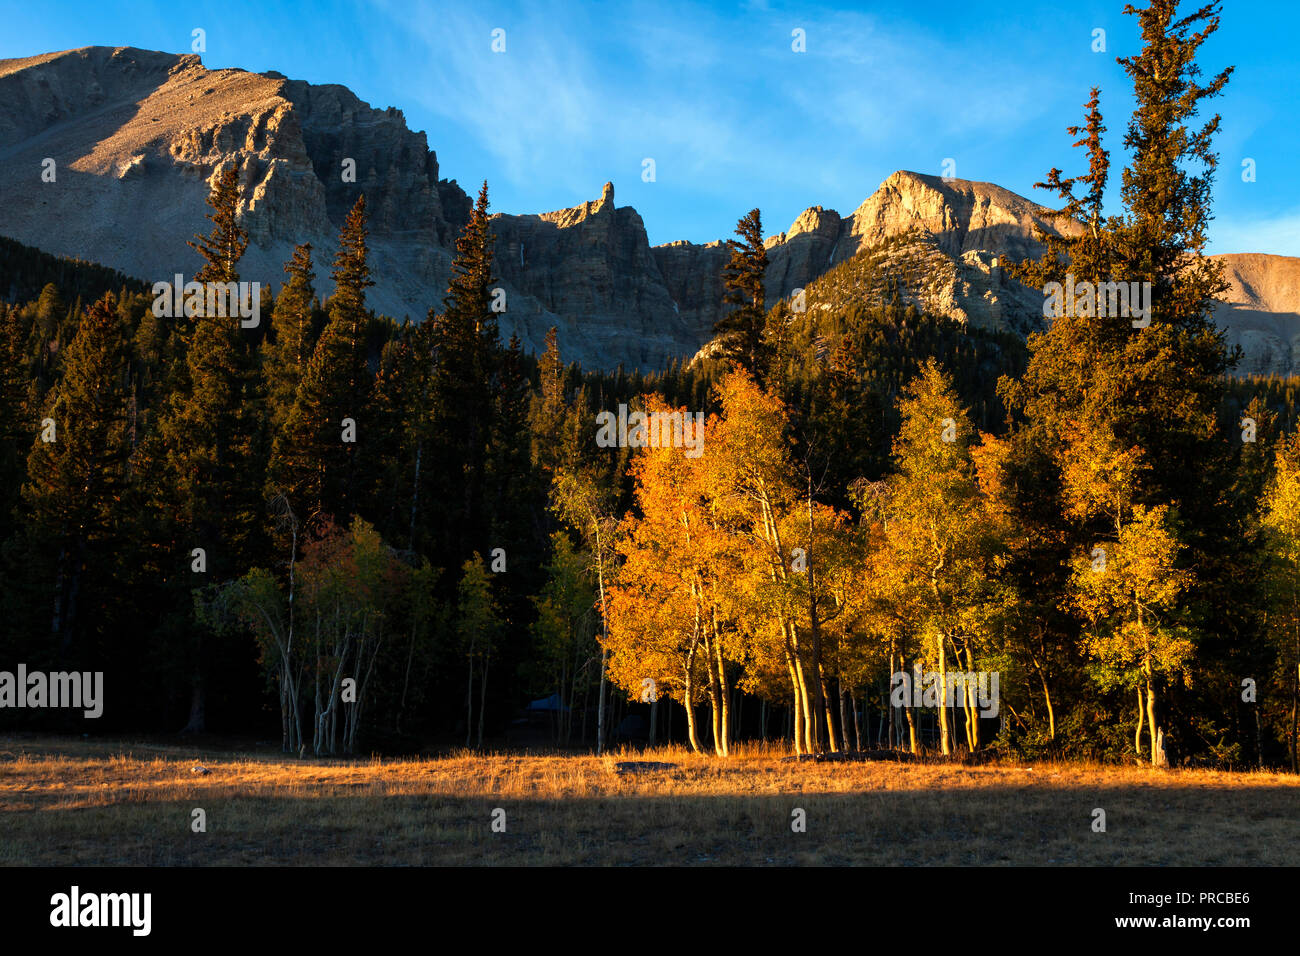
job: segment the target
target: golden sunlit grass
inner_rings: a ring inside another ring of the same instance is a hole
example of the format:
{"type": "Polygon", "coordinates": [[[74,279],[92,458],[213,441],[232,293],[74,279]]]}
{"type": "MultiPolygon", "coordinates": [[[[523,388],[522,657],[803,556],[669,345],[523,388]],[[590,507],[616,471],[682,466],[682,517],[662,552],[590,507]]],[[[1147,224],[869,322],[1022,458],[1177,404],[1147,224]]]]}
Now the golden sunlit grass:
{"type": "Polygon", "coordinates": [[[440,759],[327,761],[288,759],[125,743],[0,738],[0,864],[189,865],[508,864],[876,864],[1154,865],[1293,864],[1300,841],[1300,779],[1288,775],[1075,764],[817,763],[781,761],[779,751],[747,747],[725,761],[672,748],[599,757],[459,754],[440,759]],[[672,767],[620,772],[622,761],[654,761],[672,767]],[[192,809],[207,811],[207,833],[191,833],[192,809]],[[791,832],[793,809],[806,810],[807,832],[791,832]],[[491,832],[492,810],[506,811],[506,833],[491,832]],[[1093,809],[1106,810],[1107,832],[1092,832],[1093,809]],[[196,761],[212,771],[205,775],[190,772],[196,761]]]}

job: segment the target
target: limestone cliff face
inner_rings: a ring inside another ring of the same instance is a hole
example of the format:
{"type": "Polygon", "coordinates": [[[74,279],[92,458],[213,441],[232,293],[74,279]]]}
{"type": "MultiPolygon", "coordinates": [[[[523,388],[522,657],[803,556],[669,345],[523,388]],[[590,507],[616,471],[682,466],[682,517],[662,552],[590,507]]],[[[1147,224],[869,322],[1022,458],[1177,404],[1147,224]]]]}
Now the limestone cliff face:
{"type": "Polygon", "coordinates": [[[847,220],[837,261],[850,257],[860,249],[896,235],[919,230],[935,236],[940,250],[955,259],[968,252],[984,251],[1018,260],[1039,255],[1042,246],[1032,238],[1035,224],[1051,230],[1055,228],[1046,208],[994,184],[937,177],[901,170],[890,176],[847,220]]]}
{"type": "MultiPolygon", "coordinates": [[[[915,240],[914,254],[928,263],[924,296],[918,292],[917,301],[962,321],[1023,332],[1035,326],[1041,318],[1042,296],[1005,277],[1001,271],[1006,262],[1039,255],[1043,248],[1033,237],[1034,225],[1053,228],[1046,209],[994,184],[954,180],[901,171],[890,176],[847,218],[818,205],[805,210],[789,228],[766,242],[769,263],[765,288],[769,303],[785,297],[862,251],[906,235],[915,240]]],[[[720,272],[728,257],[724,246],[676,243],[655,248],[656,259],[680,309],[705,341],[718,317],[723,288],[720,272]]]]}
{"type": "Polygon", "coordinates": [[[1300,374],[1300,258],[1261,254],[1229,254],[1214,257],[1223,264],[1225,277],[1230,286],[1216,312],[1216,321],[1226,329],[1228,346],[1240,345],[1245,354],[1236,374],[1291,375],[1300,374]]]}
{"type": "Polygon", "coordinates": [[[699,345],[711,338],[714,326],[723,313],[722,300],[724,289],[721,272],[729,259],[729,252],[722,240],[702,245],[684,241],[678,241],[654,247],[652,253],[660,273],[691,340],[699,345]]]}
{"type": "Polygon", "coordinates": [[[308,240],[315,245],[319,290],[329,292],[328,267],[343,218],[362,191],[367,198],[376,286],[370,291],[373,306],[396,316],[422,317],[446,287],[454,239],[468,214],[469,200],[454,182],[440,181],[436,155],[428,150],[425,134],[408,131],[400,110],[374,110],[340,86],[314,87],[279,75],[204,69],[199,57],[121,48],[93,47],[0,63],[0,180],[6,201],[0,205],[0,233],[51,252],[97,261],[150,281],[196,270],[198,263],[184,242],[205,229],[206,196],[217,172],[231,162],[239,168],[245,193],[240,215],[251,241],[240,269],[247,279],[278,284],[294,244],[308,240]],[[54,159],[55,182],[41,181],[45,159],[54,159]],[[347,160],[355,164],[355,182],[344,181],[347,160]]]}
{"type": "Polygon", "coordinates": [[[641,217],[633,208],[614,206],[614,185],[606,182],[601,199],[567,209],[535,215],[496,215],[491,220],[496,237],[494,271],[505,287],[516,292],[507,299],[510,324],[525,343],[540,350],[549,326],[557,326],[560,351],[566,356],[600,356],[599,365],[653,368],[692,351],[693,331],[679,313],[652,254],[641,217]]]}

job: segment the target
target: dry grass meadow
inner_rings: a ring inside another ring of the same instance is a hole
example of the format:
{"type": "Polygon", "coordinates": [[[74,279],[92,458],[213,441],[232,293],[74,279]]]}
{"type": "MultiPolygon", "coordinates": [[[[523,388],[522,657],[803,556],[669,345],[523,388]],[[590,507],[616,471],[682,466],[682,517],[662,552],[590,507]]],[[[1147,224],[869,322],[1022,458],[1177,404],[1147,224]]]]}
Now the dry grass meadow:
{"type": "Polygon", "coordinates": [[[782,761],[778,752],[749,748],[727,759],[697,756],[676,748],[608,756],[460,754],[438,759],[318,761],[122,742],[0,737],[0,865],[802,865],[1156,865],[1295,864],[1300,843],[1300,779],[1287,775],[1074,764],[820,763],[782,761]],[[194,807],[207,811],[207,832],[190,830],[194,807]],[[793,809],[806,810],[806,833],[791,832],[793,809]],[[1107,832],[1092,832],[1093,809],[1106,810],[1107,832]],[[505,809],[506,832],[492,832],[493,809],[505,809]],[[628,770],[623,761],[650,761],[671,766],[628,770]]]}

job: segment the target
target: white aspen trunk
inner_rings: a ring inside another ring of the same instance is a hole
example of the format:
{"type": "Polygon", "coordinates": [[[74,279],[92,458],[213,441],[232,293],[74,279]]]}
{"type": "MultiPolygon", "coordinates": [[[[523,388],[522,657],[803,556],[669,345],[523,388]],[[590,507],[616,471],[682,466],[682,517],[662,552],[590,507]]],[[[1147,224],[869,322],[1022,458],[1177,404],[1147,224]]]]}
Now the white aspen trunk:
{"type": "Polygon", "coordinates": [[[603,754],[605,747],[605,686],[608,637],[606,600],[603,579],[604,557],[599,518],[593,520],[597,550],[596,554],[602,634],[604,639],[601,643],[601,668],[599,680],[599,690],[597,722],[597,755],[603,754]]]}
{"type": "Polygon", "coordinates": [[[719,741],[719,756],[729,756],[729,721],[730,717],[729,702],[729,688],[727,684],[725,669],[725,664],[721,651],[721,639],[717,629],[716,608],[711,611],[713,622],[713,647],[717,671],[720,709],[718,724],[720,732],[719,741]]]}
{"type": "Polygon", "coordinates": [[[1145,710],[1140,684],[1137,689],[1138,713],[1138,720],[1135,732],[1135,748],[1139,762],[1141,762],[1143,753],[1142,746],[1142,733],[1144,728],[1145,710]]]}
{"type": "Polygon", "coordinates": [[[486,690],[490,660],[490,655],[485,655],[482,671],[480,699],[480,707],[478,719],[477,749],[481,751],[483,746],[486,690]]]}
{"type": "Polygon", "coordinates": [[[793,661],[787,647],[787,666],[792,687],[792,709],[791,716],[793,743],[796,755],[804,754],[803,739],[803,717],[800,702],[800,691],[798,678],[793,661]]]}
{"type": "Polygon", "coordinates": [[[694,643],[689,651],[685,671],[685,681],[684,704],[686,710],[688,729],[688,740],[694,753],[703,752],[698,737],[693,701],[694,685],[693,665],[696,649],[694,643]]]}
{"type": "Polygon", "coordinates": [[[946,677],[946,652],[944,635],[940,634],[937,641],[939,672],[939,694],[938,705],[941,745],[941,751],[943,755],[951,755],[951,744],[946,695],[947,686],[946,677]]]}
{"type": "Polygon", "coordinates": [[[468,749],[471,743],[473,722],[472,721],[473,677],[473,659],[474,643],[472,640],[468,658],[467,698],[466,735],[465,747],[468,749]]]}

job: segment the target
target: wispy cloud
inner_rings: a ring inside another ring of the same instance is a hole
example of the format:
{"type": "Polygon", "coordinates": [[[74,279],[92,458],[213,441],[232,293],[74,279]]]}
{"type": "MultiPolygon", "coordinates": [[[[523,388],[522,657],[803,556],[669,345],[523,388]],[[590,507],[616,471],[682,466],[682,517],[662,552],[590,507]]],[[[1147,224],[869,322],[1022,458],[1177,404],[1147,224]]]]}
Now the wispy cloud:
{"type": "Polygon", "coordinates": [[[1220,217],[1211,224],[1208,251],[1215,254],[1258,252],[1300,257],[1300,207],[1291,211],[1278,214],[1274,216],[1249,219],[1242,217],[1220,217]]]}
{"type": "MultiPolygon", "coordinates": [[[[832,11],[786,13],[753,4],[740,18],[690,4],[662,5],[650,23],[643,9],[595,14],[547,4],[493,15],[426,4],[414,10],[384,1],[378,8],[417,40],[424,53],[410,94],[426,110],[470,132],[514,186],[543,182],[585,198],[604,177],[636,178],[643,157],[655,158],[663,191],[689,195],[743,183],[759,201],[787,209],[768,225],[778,230],[807,203],[837,201],[851,210],[876,184],[862,175],[874,155],[925,156],[937,172],[940,161],[985,126],[1021,123],[1034,112],[1026,101],[1032,84],[1022,81],[1015,67],[960,50],[957,44],[902,26],[887,28],[870,15],[832,11]],[[492,29],[506,29],[506,54],[494,54],[489,47],[492,29]],[[804,29],[809,52],[797,54],[791,49],[791,30],[804,29]],[[802,170],[798,182],[791,182],[791,169],[802,170]],[[830,187],[838,196],[813,194],[830,187]]],[[[906,162],[880,159],[879,177],[906,162]]]]}
{"type": "MultiPolygon", "coordinates": [[[[372,36],[401,36],[407,55],[381,64],[394,96],[416,121],[430,121],[430,147],[461,157],[446,173],[466,181],[488,178],[503,210],[535,212],[596,197],[603,180],[614,179],[620,203],[637,206],[654,241],[719,239],[745,210],[759,205],[769,231],[782,230],[806,205],[823,204],[847,214],[898,167],[939,174],[945,158],[955,159],[957,177],[993,181],[1027,195],[1050,167],[1077,161],[1064,128],[1079,120],[1090,85],[1101,84],[1115,160],[1120,161],[1126,86],[1113,54],[1133,37],[1108,20],[1115,49],[1104,55],[1089,50],[1094,18],[1085,11],[1040,15],[923,17],[905,0],[859,9],[757,2],[725,7],[670,0],[656,6],[559,3],[482,5],[374,0],[372,36]],[[491,31],[506,29],[506,54],[491,51],[491,31]],[[656,183],[640,181],[643,158],[657,162],[656,183]],[[806,53],[791,50],[791,30],[804,30],[806,53]]],[[[1280,217],[1277,225],[1250,223],[1252,233],[1268,228],[1270,237],[1288,227],[1280,217]]],[[[1220,222],[1218,244],[1223,245],[1233,226],[1220,222]]],[[[372,58],[383,58],[385,47],[372,44],[372,58]]]]}

